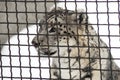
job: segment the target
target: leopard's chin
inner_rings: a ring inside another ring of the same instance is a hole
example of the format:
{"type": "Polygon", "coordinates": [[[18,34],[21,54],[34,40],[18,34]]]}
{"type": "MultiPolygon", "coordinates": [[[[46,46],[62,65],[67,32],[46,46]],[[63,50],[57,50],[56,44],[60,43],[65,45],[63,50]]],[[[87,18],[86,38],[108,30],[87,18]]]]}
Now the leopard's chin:
{"type": "Polygon", "coordinates": [[[43,52],[39,51],[39,54],[47,56],[51,56],[55,54],[57,51],[49,52],[51,51],[45,52],[43,52]]]}

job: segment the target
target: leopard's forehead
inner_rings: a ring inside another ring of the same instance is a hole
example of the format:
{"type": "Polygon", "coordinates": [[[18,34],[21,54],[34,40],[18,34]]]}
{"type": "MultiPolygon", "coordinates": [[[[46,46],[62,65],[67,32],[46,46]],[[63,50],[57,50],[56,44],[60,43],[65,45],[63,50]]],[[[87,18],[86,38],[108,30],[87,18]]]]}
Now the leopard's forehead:
{"type": "Polygon", "coordinates": [[[55,10],[55,9],[51,11],[47,13],[46,19],[47,18],[48,19],[54,16],[54,17],[63,16],[63,18],[65,14],[65,10],[61,9],[63,10],[55,10]]]}
{"type": "Polygon", "coordinates": [[[70,14],[75,14],[75,11],[64,9],[63,9],[59,7],[52,9],[51,11],[46,14],[46,16],[44,16],[44,19],[46,19],[47,23],[55,22],[55,23],[64,21],[64,24],[66,20],[69,20],[69,17],[72,15],[70,14]],[[66,19],[67,17],[68,19],[66,19]]]}
{"type": "Polygon", "coordinates": [[[80,15],[78,12],[78,14],[74,11],[60,8],[55,9],[57,8],[54,9],[52,10],[46,14],[47,15],[43,17],[43,21],[39,23],[44,24],[42,27],[49,31],[49,29],[50,31],[52,27],[53,29],[51,30],[57,30],[55,31],[59,34],[68,34],[75,33],[76,35],[78,27],[80,26],[79,23],[80,21],[79,20],[81,16],[78,16],[80,15]]]}
{"type": "Polygon", "coordinates": [[[74,13],[75,11],[64,9],[63,9],[59,7],[55,8],[54,8],[49,12],[47,13],[48,17],[48,18],[54,15],[59,16],[60,15],[64,15],[62,16],[66,15],[69,15],[70,13],[74,13]]]}

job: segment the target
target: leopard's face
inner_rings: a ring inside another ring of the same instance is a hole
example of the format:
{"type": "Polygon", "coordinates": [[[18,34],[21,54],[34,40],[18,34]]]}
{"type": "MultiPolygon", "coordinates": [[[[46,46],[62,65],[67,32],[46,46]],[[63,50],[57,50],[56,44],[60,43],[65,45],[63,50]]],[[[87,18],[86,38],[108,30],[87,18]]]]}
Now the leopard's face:
{"type": "Polygon", "coordinates": [[[40,28],[39,32],[34,38],[32,42],[32,43],[38,51],[40,54],[47,55],[56,55],[54,54],[59,55],[57,54],[61,55],[64,55],[65,50],[66,51],[70,51],[70,47],[75,46],[77,46],[78,42],[77,36],[78,34],[78,29],[80,25],[84,19],[83,16],[84,18],[84,16],[80,14],[78,15],[76,15],[74,11],[70,11],[59,8],[58,7],[55,11],[54,9],[49,13],[47,14],[47,18],[43,17],[45,18],[41,19],[40,24],[40,28]]]}

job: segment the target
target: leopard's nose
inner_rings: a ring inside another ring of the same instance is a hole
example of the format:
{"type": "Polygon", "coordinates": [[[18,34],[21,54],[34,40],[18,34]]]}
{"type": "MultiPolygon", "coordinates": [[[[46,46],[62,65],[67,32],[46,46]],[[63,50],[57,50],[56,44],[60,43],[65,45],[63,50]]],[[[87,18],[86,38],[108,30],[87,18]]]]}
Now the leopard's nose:
{"type": "Polygon", "coordinates": [[[37,42],[33,40],[32,42],[33,46],[37,48],[37,46],[38,48],[40,44],[37,42]]]}

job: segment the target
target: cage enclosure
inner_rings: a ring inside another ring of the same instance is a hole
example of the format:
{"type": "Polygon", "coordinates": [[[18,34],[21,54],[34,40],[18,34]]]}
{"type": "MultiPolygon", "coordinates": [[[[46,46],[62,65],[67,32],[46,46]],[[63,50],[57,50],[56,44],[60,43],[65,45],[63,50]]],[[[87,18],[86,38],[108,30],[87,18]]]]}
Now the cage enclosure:
{"type": "Polygon", "coordinates": [[[119,0],[4,0],[0,2],[0,59],[0,79],[3,80],[61,80],[120,80],[120,73],[119,68],[120,64],[120,50],[119,19],[119,0]]]}

